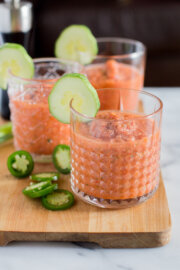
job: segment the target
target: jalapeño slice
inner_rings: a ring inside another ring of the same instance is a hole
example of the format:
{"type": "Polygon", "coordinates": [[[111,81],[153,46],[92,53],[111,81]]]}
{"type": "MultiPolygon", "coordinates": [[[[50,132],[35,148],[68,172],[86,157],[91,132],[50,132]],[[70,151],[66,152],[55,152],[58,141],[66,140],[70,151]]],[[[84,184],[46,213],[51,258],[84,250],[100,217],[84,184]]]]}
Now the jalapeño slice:
{"type": "Polygon", "coordinates": [[[28,186],[24,189],[23,190],[23,194],[31,198],[38,198],[46,195],[50,193],[51,193],[58,188],[58,185],[56,184],[51,184],[51,182],[49,181],[44,181],[42,182],[28,186]]]}
{"type": "Polygon", "coordinates": [[[0,144],[1,144],[10,139],[13,137],[12,130],[12,123],[10,122],[7,123],[0,126],[0,144]]]}
{"type": "Polygon", "coordinates": [[[48,181],[46,180],[53,181],[57,181],[59,178],[59,173],[57,172],[44,172],[46,173],[41,173],[33,174],[30,176],[30,180],[31,179],[34,181],[40,182],[43,181],[48,181]]]}
{"type": "Polygon", "coordinates": [[[74,203],[74,197],[72,193],[67,190],[62,189],[58,189],[52,193],[47,195],[43,197],[42,198],[42,204],[46,209],[55,211],[58,210],[64,210],[70,208],[74,203]]]}
{"type": "Polygon", "coordinates": [[[70,148],[69,146],[64,144],[61,144],[56,146],[53,152],[53,162],[57,170],[63,174],[69,174],[70,172],[70,148]]]}
{"type": "Polygon", "coordinates": [[[29,175],[32,171],[34,167],[34,162],[31,155],[26,151],[21,150],[13,153],[8,157],[7,164],[9,170],[12,175],[18,178],[23,178],[29,175]]]}

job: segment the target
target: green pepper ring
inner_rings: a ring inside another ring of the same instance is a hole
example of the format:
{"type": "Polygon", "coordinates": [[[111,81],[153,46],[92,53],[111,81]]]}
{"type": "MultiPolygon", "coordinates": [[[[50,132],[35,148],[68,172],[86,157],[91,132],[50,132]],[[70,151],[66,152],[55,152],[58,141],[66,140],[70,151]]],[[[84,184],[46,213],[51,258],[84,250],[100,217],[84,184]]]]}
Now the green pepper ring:
{"type": "Polygon", "coordinates": [[[44,172],[46,173],[41,173],[33,174],[30,176],[30,179],[37,182],[50,181],[57,181],[59,178],[59,172],[44,172]],[[43,174],[44,176],[45,177],[39,176],[43,174]],[[47,177],[46,175],[47,173],[47,177]]]}
{"type": "Polygon", "coordinates": [[[59,144],[61,145],[58,145],[54,148],[52,156],[54,165],[55,167],[60,173],[65,174],[69,174],[71,170],[70,168],[62,169],[59,165],[56,157],[56,153],[57,153],[59,149],[70,151],[70,146],[63,144],[59,144]]]}
{"type": "Polygon", "coordinates": [[[59,210],[65,210],[71,207],[74,203],[74,197],[72,193],[67,190],[62,189],[58,189],[55,191],[51,194],[49,195],[53,196],[54,193],[63,193],[67,195],[68,195],[68,200],[69,198],[68,202],[64,203],[65,204],[60,205],[50,204],[52,203],[48,202],[48,195],[45,196],[41,198],[42,202],[42,204],[46,209],[54,211],[59,210]]]}
{"type": "Polygon", "coordinates": [[[33,170],[34,166],[34,162],[32,157],[29,152],[22,150],[18,150],[20,151],[16,151],[11,154],[8,158],[7,162],[7,166],[9,170],[12,175],[18,178],[24,178],[31,174],[31,173],[33,170]],[[13,162],[15,162],[15,157],[16,155],[20,155],[20,156],[24,155],[29,162],[29,164],[27,170],[23,173],[17,170],[12,167],[13,162]]]}
{"type": "Polygon", "coordinates": [[[0,144],[12,138],[13,137],[12,130],[12,123],[10,122],[7,123],[0,126],[0,144]]]}
{"type": "Polygon", "coordinates": [[[50,184],[50,183],[49,181],[49,185],[39,190],[28,190],[24,189],[23,192],[23,194],[29,197],[34,199],[35,198],[39,198],[49,194],[56,190],[58,187],[58,185],[56,184],[50,184]]]}

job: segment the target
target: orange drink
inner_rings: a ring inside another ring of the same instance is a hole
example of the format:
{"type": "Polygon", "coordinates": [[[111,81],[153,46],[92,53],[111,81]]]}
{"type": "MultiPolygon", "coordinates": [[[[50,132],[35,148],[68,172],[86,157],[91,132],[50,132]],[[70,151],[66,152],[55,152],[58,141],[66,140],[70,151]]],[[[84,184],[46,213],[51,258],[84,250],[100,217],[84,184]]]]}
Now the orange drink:
{"type": "Polygon", "coordinates": [[[52,152],[54,148],[57,144],[70,144],[70,130],[69,126],[58,121],[50,114],[48,104],[48,96],[58,78],[65,73],[74,72],[80,72],[81,68],[79,64],[53,58],[48,59],[40,59],[34,60],[35,68],[35,76],[33,80],[28,80],[14,76],[12,73],[10,76],[8,89],[8,93],[10,100],[11,118],[13,125],[14,143],[16,150],[26,150],[32,154],[36,161],[50,161],[52,152]]]}
{"type": "MultiPolygon", "coordinates": [[[[99,51],[98,55],[93,62],[85,67],[85,72],[88,78],[91,83],[96,89],[111,88],[115,88],[132,89],[141,90],[143,86],[144,82],[145,56],[145,49],[144,45],[140,42],[132,40],[119,38],[100,38],[97,39],[99,51]]],[[[132,97],[129,92],[123,92],[127,100],[126,104],[123,105],[128,109],[132,109],[136,102],[138,97],[134,95],[132,97]]],[[[107,102],[113,102],[110,97],[107,102]]],[[[102,103],[108,100],[101,100],[102,103]]]]}
{"type": "Polygon", "coordinates": [[[103,89],[97,91],[106,99],[106,92],[108,95],[111,90],[112,96],[115,92],[119,97],[119,105],[116,105],[114,110],[113,104],[104,105],[94,118],[90,118],[80,114],[71,107],[71,162],[72,166],[71,183],[73,191],[82,199],[90,203],[101,207],[114,208],[128,207],[144,201],[151,196],[156,191],[159,181],[159,170],[160,148],[161,135],[160,128],[161,124],[162,102],[154,96],[142,91],[122,89],[103,89]],[[132,111],[124,109],[124,91],[131,92],[130,95],[138,97],[137,102],[132,111]],[[143,103],[144,111],[142,113],[142,107],[139,106],[139,102],[143,103]]]}

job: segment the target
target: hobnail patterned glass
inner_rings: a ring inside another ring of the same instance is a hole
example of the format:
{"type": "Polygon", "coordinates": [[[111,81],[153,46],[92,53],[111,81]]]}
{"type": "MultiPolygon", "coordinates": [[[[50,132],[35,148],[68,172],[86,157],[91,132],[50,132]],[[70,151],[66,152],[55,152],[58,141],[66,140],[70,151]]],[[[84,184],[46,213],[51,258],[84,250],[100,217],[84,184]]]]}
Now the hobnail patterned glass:
{"type": "Polygon", "coordinates": [[[98,50],[98,54],[90,64],[85,67],[85,72],[92,85],[97,89],[108,88],[122,88],[142,90],[144,82],[144,77],[146,54],[146,50],[145,46],[141,42],[134,40],[122,38],[105,37],[103,38],[97,38],[98,50]]]}
{"type": "Polygon", "coordinates": [[[146,92],[142,91],[122,89],[103,89],[97,91],[101,102],[101,108],[96,117],[92,118],[81,114],[73,108],[73,100],[71,104],[71,185],[72,189],[77,196],[84,201],[97,206],[107,208],[123,208],[133,206],[145,201],[153,195],[157,188],[159,183],[159,161],[160,159],[161,125],[162,103],[160,99],[146,92]],[[130,110],[125,109],[127,103],[126,92],[130,92],[131,99],[134,95],[136,99],[136,105],[130,110]],[[108,99],[108,103],[103,101],[108,99]]]}
{"type": "Polygon", "coordinates": [[[10,72],[8,84],[8,93],[10,100],[11,119],[13,124],[14,144],[16,150],[25,150],[31,153],[35,160],[39,162],[51,162],[51,155],[54,148],[57,144],[70,144],[70,130],[69,125],[61,123],[50,114],[48,104],[48,97],[55,83],[62,75],[66,73],[81,72],[82,68],[78,63],[52,58],[34,59],[35,74],[33,79],[26,79],[15,76],[10,72]]]}

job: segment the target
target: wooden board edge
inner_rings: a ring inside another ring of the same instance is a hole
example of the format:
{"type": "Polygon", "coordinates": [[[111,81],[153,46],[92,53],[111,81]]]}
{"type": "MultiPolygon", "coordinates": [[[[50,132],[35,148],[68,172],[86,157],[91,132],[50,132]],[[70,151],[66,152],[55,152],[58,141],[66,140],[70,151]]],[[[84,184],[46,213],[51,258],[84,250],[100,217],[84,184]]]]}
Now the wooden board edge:
{"type": "Polygon", "coordinates": [[[116,234],[114,235],[112,234],[101,236],[100,239],[95,241],[99,245],[104,248],[152,248],[166,246],[164,245],[168,244],[171,238],[171,228],[163,232],[134,233],[128,234],[116,234]]]}
{"type": "MultiPolygon", "coordinates": [[[[169,215],[169,219],[168,226],[163,231],[155,232],[147,232],[141,233],[143,232],[130,233],[106,232],[100,233],[88,232],[68,232],[64,233],[58,232],[47,232],[49,233],[41,232],[36,232],[6,231],[0,231],[0,246],[4,246],[11,242],[16,241],[48,241],[75,242],[90,242],[95,243],[104,248],[149,248],[160,247],[166,245],[170,241],[171,235],[171,218],[168,205],[168,200],[167,204],[169,215]]],[[[167,201],[167,197],[166,192],[163,181],[162,179],[162,187],[164,190],[166,199],[167,201]]]]}
{"type": "Polygon", "coordinates": [[[165,245],[169,243],[171,236],[171,228],[170,228],[162,232],[130,233],[76,233],[78,232],[72,233],[58,233],[50,232],[46,233],[36,232],[0,232],[0,246],[4,246],[11,242],[16,241],[38,241],[42,242],[46,241],[75,242],[88,242],[95,243],[104,248],[149,248],[160,247],[165,245]]]}

